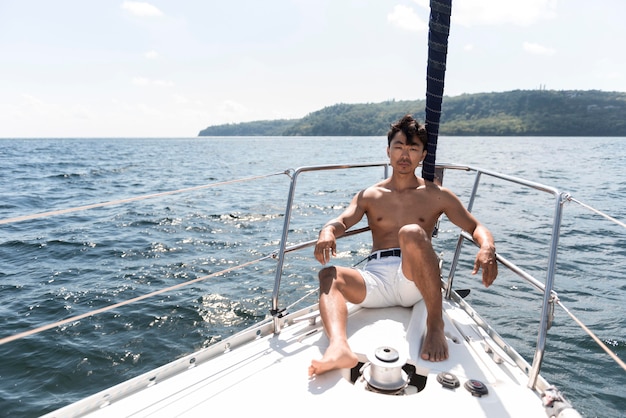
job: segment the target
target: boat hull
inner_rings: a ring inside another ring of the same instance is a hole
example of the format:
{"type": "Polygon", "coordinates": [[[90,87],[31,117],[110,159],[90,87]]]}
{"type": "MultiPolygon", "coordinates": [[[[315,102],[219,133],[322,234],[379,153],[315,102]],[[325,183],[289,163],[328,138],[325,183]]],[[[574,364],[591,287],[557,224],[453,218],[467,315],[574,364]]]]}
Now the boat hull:
{"type": "Polygon", "coordinates": [[[270,323],[251,328],[217,344],[47,415],[47,417],[124,417],[191,417],[206,416],[207,412],[228,410],[263,417],[277,414],[271,403],[287,401],[303,414],[318,415],[340,411],[367,415],[404,413],[413,410],[426,416],[519,417],[546,417],[539,393],[527,387],[527,377],[460,305],[453,300],[445,300],[444,305],[445,330],[450,352],[449,360],[434,363],[421,359],[419,354],[425,331],[426,310],[422,301],[411,308],[398,307],[369,309],[351,306],[348,324],[349,343],[361,362],[355,370],[342,369],[309,378],[308,368],[312,359],[321,357],[328,343],[315,306],[283,317],[281,333],[274,334],[270,323]],[[376,350],[382,347],[393,347],[420,379],[420,388],[409,385],[397,394],[381,393],[370,386],[359,370],[368,367],[376,350]],[[452,375],[458,379],[458,387],[443,385],[438,378],[439,374],[452,375]],[[488,391],[483,396],[470,392],[466,386],[480,381],[488,391]]]}

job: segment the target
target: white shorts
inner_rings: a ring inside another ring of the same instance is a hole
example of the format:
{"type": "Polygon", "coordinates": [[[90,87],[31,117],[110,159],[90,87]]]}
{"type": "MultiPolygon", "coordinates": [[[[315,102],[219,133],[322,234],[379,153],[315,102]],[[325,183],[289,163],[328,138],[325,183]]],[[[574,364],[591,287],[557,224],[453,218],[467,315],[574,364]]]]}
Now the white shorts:
{"type": "Polygon", "coordinates": [[[359,270],[365,282],[366,288],[366,294],[365,298],[359,305],[365,307],[371,308],[393,306],[399,306],[410,307],[422,299],[422,296],[414,282],[406,278],[402,271],[401,257],[395,257],[393,256],[375,259],[368,261],[364,268],[359,270]]]}

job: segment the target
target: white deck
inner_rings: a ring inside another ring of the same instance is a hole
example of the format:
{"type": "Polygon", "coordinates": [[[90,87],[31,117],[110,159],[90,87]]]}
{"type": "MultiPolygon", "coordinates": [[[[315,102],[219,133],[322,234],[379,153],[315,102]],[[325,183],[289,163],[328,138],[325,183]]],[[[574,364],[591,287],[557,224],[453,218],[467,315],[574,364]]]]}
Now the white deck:
{"type": "MultiPolygon", "coordinates": [[[[418,393],[399,396],[381,394],[366,390],[363,381],[349,382],[349,370],[338,370],[310,379],[307,373],[311,358],[320,358],[327,344],[327,339],[318,321],[315,325],[302,321],[285,327],[280,334],[263,336],[207,361],[198,361],[181,373],[167,372],[168,366],[161,367],[149,385],[150,376],[135,379],[89,398],[82,402],[47,415],[51,417],[88,416],[93,417],[196,417],[225,413],[241,416],[267,417],[285,413],[291,416],[321,416],[338,412],[349,412],[364,416],[414,414],[424,416],[509,417],[546,417],[539,395],[527,388],[527,377],[516,368],[506,354],[487,348],[496,346],[485,333],[480,331],[468,315],[453,302],[444,302],[446,330],[449,339],[450,357],[447,361],[436,363],[421,360],[418,355],[425,325],[425,308],[421,302],[413,308],[353,309],[350,316],[348,333],[351,346],[363,361],[380,346],[393,346],[410,361],[427,380],[424,389],[418,393]],[[481,380],[490,392],[481,398],[473,396],[463,386],[468,379],[481,380]],[[453,372],[461,382],[457,389],[445,389],[436,379],[438,372],[453,372]],[[293,411],[279,412],[285,402],[293,411]],[[85,415],[81,413],[103,404],[107,404],[85,415]],[[124,398],[116,399],[123,392],[124,398]]],[[[191,364],[188,357],[174,362],[179,370],[181,364],[191,364]]]]}

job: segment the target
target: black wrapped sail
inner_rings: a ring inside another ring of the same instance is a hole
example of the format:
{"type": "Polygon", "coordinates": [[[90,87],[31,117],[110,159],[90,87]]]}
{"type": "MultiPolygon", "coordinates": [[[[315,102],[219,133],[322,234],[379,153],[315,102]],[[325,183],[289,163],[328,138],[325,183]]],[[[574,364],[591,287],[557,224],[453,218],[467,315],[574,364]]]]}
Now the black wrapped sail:
{"type": "Polygon", "coordinates": [[[430,0],[430,7],[429,31],[428,44],[427,83],[426,95],[425,122],[428,138],[428,153],[422,167],[422,177],[429,181],[433,181],[435,176],[435,169],[436,153],[443,96],[449,31],[450,26],[451,6],[452,0],[430,0]]]}

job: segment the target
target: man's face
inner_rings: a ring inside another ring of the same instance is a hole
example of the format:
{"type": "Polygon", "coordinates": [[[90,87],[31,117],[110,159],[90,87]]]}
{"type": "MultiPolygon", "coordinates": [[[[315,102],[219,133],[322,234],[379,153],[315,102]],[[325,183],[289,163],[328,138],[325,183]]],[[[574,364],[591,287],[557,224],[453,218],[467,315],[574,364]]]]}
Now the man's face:
{"type": "Polygon", "coordinates": [[[403,132],[399,131],[394,136],[387,150],[388,155],[390,159],[390,163],[394,170],[400,173],[413,173],[419,164],[426,157],[426,152],[421,141],[417,141],[409,145],[406,137],[403,132]]]}

